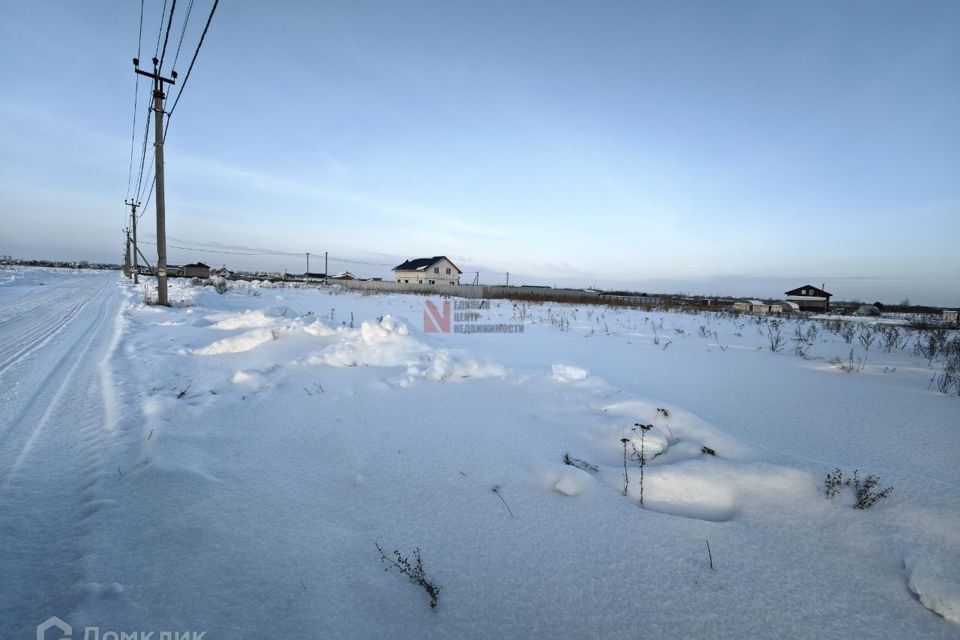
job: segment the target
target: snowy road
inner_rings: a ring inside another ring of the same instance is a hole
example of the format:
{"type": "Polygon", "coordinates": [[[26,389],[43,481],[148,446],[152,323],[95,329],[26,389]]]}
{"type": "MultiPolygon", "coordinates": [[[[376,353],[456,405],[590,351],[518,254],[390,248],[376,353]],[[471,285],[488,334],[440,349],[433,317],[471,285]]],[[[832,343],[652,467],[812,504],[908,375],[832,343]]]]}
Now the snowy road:
{"type": "Polygon", "coordinates": [[[97,509],[97,485],[104,468],[103,451],[98,445],[111,429],[113,377],[106,363],[114,346],[120,298],[116,272],[56,278],[44,286],[6,287],[0,302],[0,400],[4,409],[0,418],[0,540],[0,637],[28,637],[27,633],[46,617],[69,612],[79,594],[83,576],[85,518],[97,509]]]}

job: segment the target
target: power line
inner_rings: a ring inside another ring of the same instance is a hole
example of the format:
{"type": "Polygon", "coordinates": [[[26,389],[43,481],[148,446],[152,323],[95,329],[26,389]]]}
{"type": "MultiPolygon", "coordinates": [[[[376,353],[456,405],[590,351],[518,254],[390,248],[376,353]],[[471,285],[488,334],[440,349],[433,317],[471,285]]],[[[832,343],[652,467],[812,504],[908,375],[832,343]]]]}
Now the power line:
{"type": "MultiPolygon", "coordinates": [[[[145,123],[142,147],[140,164],[136,192],[138,196],[138,200],[142,190],[142,184],[145,160],[146,160],[146,151],[149,133],[149,118],[145,118],[145,123]]],[[[149,115],[149,108],[148,113],[149,115]]]]}
{"type": "MultiPolygon", "coordinates": [[[[131,136],[131,147],[128,171],[128,181],[125,199],[129,198],[132,181],[132,170],[135,145],[136,127],[136,120],[138,104],[139,88],[139,76],[135,76],[135,99],[133,113],[133,122],[131,136]]],[[[138,38],[137,59],[141,56],[143,26],[144,0],[141,0],[140,16],[138,38]]]]}
{"type": "Polygon", "coordinates": [[[164,139],[166,136],[166,132],[169,126],[170,121],[184,89],[203,43],[219,1],[220,0],[214,0],[211,10],[202,33],[196,49],[194,53],[187,71],[179,89],[173,105],[167,115],[167,123],[164,129],[164,139]]]}
{"type": "MultiPolygon", "coordinates": [[[[264,256],[303,257],[306,252],[293,252],[274,250],[250,251],[223,250],[193,246],[177,245],[167,244],[168,247],[175,248],[187,251],[193,251],[207,253],[229,255],[264,256]]],[[[394,263],[380,263],[339,257],[329,256],[330,261],[354,264],[359,264],[371,266],[394,267],[394,263]]],[[[325,252],[315,251],[310,251],[310,255],[321,255],[325,252]]],[[[145,241],[141,241],[150,244],[155,244],[145,241]]]]}
{"type": "Polygon", "coordinates": [[[347,263],[354,264],[360,264],[372,266],[385,266],[389,267],[396,266],[392,264],[369,262],[356,260],[352,260],[343,258],[336,258],[331,256],[329,259],[331,261],[347,263]]]}
{"type": "Polygon", "coordinates": [[[135,99],[133,111],[133,121],[131,135],[131,145],[128,170],[128,180],[125,198],[129,198],[132,181],[132,172],[135,144],[137,119],[136,117],[138,105],[139,85],[139,76],[137,76],[135,83],[135,99]]]}
{"type": "Polygon", "coordinates": [[[167,0],[164,1],[161,13],[160,24],[154,57],[157,57],[159,53],[160,41],[163,31],[163,23],[166,12],[167,0]]]}
{"type": "MultiPolygon", "coordinates": [[[[153,194],[155,181],[151,179],[149,181],[150,185],[150,189],[148,193],[143,205],[143,209],[138,217],[142,217],[148,206],[151,198],[153,194]]],[[[151,173],[152,171],[152,164],[151,166],[151,173]]]]}
{"type": "Polygon", "coordinates": [[[185,17],[181,31],[181,33],[176,52],[174,60],[171,66],[172,69],[175,69],[186,32],[191,13],[194,0],[190,0],[186,12],[185,17]]]}
{"type": "Polygon", "coordinates": [[[162,52],[160,58],[160,63],[157,68],[158,72],[162,71],[163,62],[165,58],[165,53],[167,48],[170,32],[175,11],[176,0],[173,0],[168,18],[166,30],[162,52]]]}
{"type": "Polygon", "coordinates": [[[144,0],[141,0],[140,15],[139,27],[138,44],[137,57],[139,58],[141,56],[141,52],[143,29],[144,1],[144,0]]]}
{"type": "MultiPolygon", "coordinates": [[[[192,251],[206,253],[230,255],[263,256],[279,256],[302,257],[304,253],[272,252],[267,252],[261,253],[253,252],[221,251],[169,244],[167,246],[171,248],[175,248],[187,251],[192,251]]],[[[141,242],[148,244],[154,244],[156,243],[141,240],[141,242]]]]}

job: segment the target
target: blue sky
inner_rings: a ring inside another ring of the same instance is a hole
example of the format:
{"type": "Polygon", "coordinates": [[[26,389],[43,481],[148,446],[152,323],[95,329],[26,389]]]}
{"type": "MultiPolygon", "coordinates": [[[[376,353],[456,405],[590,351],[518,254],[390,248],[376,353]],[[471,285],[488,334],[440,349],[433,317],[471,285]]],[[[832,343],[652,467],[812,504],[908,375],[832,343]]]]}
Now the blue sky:
{"type": "MultiPolygon", "coordinates": [[[[223,0],[170,127],[166,148],[168,234],[182,245],[243,251],[309,252],[384,264],[419,255],[446,254],[486,282],[510,282],[618,286],[658,291],[771,296],[810,281],[842,297],[960,305],[960,25],[960,2],[855,2],[270,2],[223,0]]],[[[5,2],[0,9],[0,54],[5,72],[0,91],[0,254],[119,260],[128,174],[139,2],[5,2]]],[[[176,249],[169,258],[268,269],[304,269],[295,257],[218,255],[176,249]]],[[[183,77],[211,2],[196,0],[177,69],[183,77]]],[[[156,45],[162,1],[146,0],[142,59],[150,59],[156,45]]],[[[330,268],[388,276],[389,267],[334,262],[330,268]]],[[[152,237],[152,203],[140,226],[145,239],[152,237]]],[[[187,1],[180,1],[171,39],[176,41],[187,1]]],[[[141,124],[147,88],[141,83],[141,124]]]]}

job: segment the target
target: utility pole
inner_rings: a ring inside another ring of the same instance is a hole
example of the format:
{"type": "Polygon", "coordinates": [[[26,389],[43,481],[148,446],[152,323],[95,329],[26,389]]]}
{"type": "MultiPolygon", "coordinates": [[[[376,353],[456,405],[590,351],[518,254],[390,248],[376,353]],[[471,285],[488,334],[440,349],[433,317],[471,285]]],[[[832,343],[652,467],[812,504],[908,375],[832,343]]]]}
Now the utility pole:
{"type": "Polygon", "coordinates": [[[329,277],[328,260],[328,252],[325,252],[325,263],[324,276],[326,280],[329,277]]]}
{"type": "Polygon", "coordinates": [[[123,269],[123,274],[128,277],[130,277],[130,265],[131,261],[130,257],[131,253],[131,249],[129,229],[124,229],[125,239],[125,249],[123,269]]]}
{"type": "Polygon", "coordinates": [[[310,254],[308,251],[306,254],[306,265],[305,280],[309,278],[310,269],[309,262],[310,258],[310,254]]]}
{"type": "Polygon", "coordinates": [[[159,61],[155,56],[152,60],[154,69],[152,74],[139,69],[139,60],[134,58],[135,73],[151,78],[153,82],[153,90],[155,125],[155,185],[157,253],[157,266],[156,270],[158,285],[157,303],[164,306],[168,306],[166,261],[165,210],[164,177],[163,144],[163,115],[164,83],[175,85],[177,74],[173,71],[170,79],[160,77],[159,61]]]}
{"type": "Polygon", "coordinates": [[[509,272],[506,272],[506,286],[509,287],[509,272]]]}
{"type": "Polygon", "coordinates": [[[126,199],[124,203],[131,207],[132,241],[133,245],[132,260],[133,279],[134,284],[138,284],[138,277],[139,273],[137,251],[137,220],[136,209],[140,206],[140,202],[135,201],[132,199],[128,201],[126,199]]]}

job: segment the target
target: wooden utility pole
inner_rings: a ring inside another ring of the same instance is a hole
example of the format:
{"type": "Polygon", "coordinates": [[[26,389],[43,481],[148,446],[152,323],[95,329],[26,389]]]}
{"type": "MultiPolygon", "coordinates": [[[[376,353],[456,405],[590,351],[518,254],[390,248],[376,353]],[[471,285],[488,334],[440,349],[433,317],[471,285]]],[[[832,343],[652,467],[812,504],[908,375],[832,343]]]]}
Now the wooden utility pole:
{"type": "Polygon", "coordinates": [[[139,60],[134,58],[135,73],[151,78],[153,82],[153,90],[155,125],[155,190],[157,238],[157,265],[156,270],[158,285],[157,304],[167,306],[168,302],[166,263],[164,169],[163,152],[163,115],[164,83],[174,85],[177,75],[174,70],[169,79],[159,75],[159,61],[156,57],[152,59],[154,70],[152,74],[139,69],[139,60]]]}
{"type": "Polygon", "coordinates": [[[131,217],[132,239],[133,246],[132,259],[132,267],[134,284],[138,284],[138,274],[139,276],[137,249],[137,220],[136,209],[140,206],[140,202],[135,201],[132,199],[128,201],[126,199],[124,203],[131,207],[131,217]]]}
{"type": "Polygon", "coordinates": [[[326,280],[329,277],[328,260],[328,252],[325,252],[325,263],[324,276],[326,280]]]}
{"type": "Polygon", "coordinates": [[[306,265],[305,280],[309,278],[310,268],[309,264],[310,254],[308,251],[306,254],[306,265]]]}

